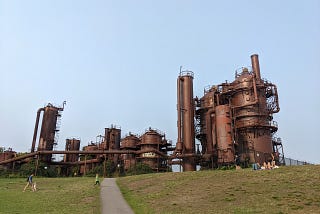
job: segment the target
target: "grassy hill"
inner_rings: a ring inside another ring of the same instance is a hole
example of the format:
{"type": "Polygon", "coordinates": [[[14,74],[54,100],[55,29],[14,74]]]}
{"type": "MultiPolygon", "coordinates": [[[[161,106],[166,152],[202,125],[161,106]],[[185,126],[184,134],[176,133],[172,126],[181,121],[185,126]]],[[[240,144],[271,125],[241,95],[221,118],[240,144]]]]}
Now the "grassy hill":
{"type": "Polygon", "coordinates": [[[21,213],[25,214],[30,213],[34,214],[39,213],[61,214],[62,213],[72,214],[85,213],[100,213],[100,193],[99,195],[100,188],[94,186],[94,178],[81,177],[73,178],[44,178],[34,177],[34,180],[37,184],[38,191],[33,193],[29,187],[24,193],[22,191],[27,182],[26,183],[26,178],[0,178],[0,213],[3,214],[21,213]]]}
{"type": "Polygon", "coordinates": [[[320,165],[307,165],[309,166],[280,167],[282,168],[272,170],[254,171],[250,169],[224,171],[220,170],[177,173],[150,174],[119,178],[117,182],[121,189],[125,197],[136,213],[245,213],[320,213],[320,165]]]}

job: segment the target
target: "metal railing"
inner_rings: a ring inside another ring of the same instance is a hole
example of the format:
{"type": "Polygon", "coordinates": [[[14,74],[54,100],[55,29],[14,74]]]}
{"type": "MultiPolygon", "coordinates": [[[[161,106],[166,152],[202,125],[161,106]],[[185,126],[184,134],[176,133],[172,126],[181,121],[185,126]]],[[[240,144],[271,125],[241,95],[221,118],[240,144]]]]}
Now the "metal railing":
{"type": "Polygon", "coordinates": [[[308,165],[313,164],[306,161],[303,161],[290,158],[285,157],[284,159],[286,167],[287,166],[293,166],[304,165],[308,165]]]}
{"type": "Polygon", "coordinates": [[[244,67],[241,67],[236,69],[235,72],[235,79],[239,77],[243,72],[245,69],[249,74],[253,74],[253,71],[252,66],[248,66],[244,67]]]}
{"type": "Polygon", "coordinates": [[[194,77],[194,73],[193,72],[188,70],[183,70],[185,71],[180,70],[179,75],[180,76],[191,76],[193,78],[194,77]]]}

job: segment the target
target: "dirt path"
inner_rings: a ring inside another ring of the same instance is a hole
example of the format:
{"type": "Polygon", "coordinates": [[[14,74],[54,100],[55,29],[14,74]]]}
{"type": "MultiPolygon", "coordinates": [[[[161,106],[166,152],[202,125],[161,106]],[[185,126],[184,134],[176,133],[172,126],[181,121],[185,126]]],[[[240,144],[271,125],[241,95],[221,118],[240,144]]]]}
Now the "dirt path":
{"type": "Polygon", "coordinates": [[[102,214],[134,214],[134,213],[130,207],[124,199],[115,181],[117,179],[113,178],[106,178],[102,181],[101,185],[101,189],[100,194],[102,206],[102,214]]]}

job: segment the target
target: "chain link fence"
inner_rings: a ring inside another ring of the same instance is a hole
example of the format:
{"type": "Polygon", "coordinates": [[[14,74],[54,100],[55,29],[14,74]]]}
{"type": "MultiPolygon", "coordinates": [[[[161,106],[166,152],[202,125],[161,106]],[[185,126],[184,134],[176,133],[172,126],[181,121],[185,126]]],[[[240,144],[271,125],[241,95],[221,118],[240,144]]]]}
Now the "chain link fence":
{"type": "Polygon", "coordinates": [[[284,159],[286,167],[287,166],[291,166],[304,165],[308,165],[313,164],[305,161],[302,161],[286,157],[284,159]]]}

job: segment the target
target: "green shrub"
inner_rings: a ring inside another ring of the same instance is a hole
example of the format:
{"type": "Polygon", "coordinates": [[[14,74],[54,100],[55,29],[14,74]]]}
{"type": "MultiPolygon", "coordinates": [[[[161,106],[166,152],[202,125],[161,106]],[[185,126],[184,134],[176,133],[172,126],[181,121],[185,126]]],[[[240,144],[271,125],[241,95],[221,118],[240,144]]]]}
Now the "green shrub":
{"type": "Polygon", "coordinates": [[[136,165],[128,169],[128,172],[127,170],[126,175],[135,175],[144,174],[153,173],[153,172],[152,168],[148,165],[143,163],[137,163],[136,165]]]}

